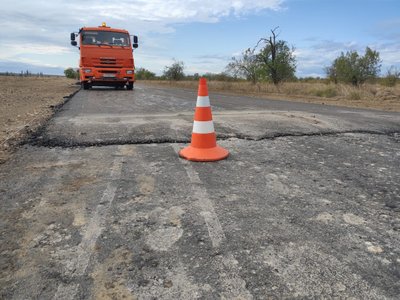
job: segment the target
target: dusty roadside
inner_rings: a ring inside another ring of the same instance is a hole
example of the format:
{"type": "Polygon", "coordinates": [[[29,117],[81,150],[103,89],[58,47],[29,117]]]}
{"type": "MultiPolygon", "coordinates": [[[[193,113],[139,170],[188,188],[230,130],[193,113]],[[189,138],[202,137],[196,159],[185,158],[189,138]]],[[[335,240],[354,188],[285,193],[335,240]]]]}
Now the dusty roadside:
{"type": "Polygon", "coordinates": [[[79,86],[75,85],[76,81],[62,77],[30,77],[8,76],[0,76],[0,163],[4,162],[9,156],[18,144],[29,134],[33,132],[53,114],[56,107],[61,104],[72,94],[78,90],[79,86]]]}

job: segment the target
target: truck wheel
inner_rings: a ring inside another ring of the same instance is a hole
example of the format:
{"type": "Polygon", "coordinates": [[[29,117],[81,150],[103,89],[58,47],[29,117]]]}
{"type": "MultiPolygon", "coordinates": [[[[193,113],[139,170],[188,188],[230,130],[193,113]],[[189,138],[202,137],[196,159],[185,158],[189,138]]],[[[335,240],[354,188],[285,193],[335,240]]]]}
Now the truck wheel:
{"type": "Polygon", "coordinates": [[[85,82],[83,82],[82,85],[83,89],[86,90],[87,90],[91,87],[89,83],[85,82]]]}
{"type": "Polygon", "coordinates": [[[133,90],[133,82],[129,82],[127,86],[127,90],[133,90]]]}

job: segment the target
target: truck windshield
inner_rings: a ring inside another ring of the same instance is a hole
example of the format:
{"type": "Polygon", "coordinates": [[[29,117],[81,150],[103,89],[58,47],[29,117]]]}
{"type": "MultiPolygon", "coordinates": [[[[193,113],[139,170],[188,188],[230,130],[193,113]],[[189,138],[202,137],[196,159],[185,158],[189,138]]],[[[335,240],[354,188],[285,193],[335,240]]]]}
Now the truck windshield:
{"type": "Polygon", "coordinates": [[[98,31],[86,30],[81,33],[82,37],[82,45],[102,45],[129,46],[129,35],[125,33],[116,32],[108,31],[98,31]]]}

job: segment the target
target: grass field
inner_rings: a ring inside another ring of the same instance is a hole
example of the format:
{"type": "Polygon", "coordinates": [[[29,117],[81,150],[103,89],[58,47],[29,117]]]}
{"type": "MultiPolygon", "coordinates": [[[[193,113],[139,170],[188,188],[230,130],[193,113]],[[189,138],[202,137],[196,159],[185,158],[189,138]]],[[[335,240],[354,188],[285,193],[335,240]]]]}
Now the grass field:
{"type": "MultiPolygon", "coordinates": [[[[363,108],[375,109],[389,111],[396,111],[400,112],[400,85],[393,87],[387,87],[377,84],[366,84],[359,87],[354,87],[350,85],[328,83],[316,83],[294,82],[284,83],[278,86],[267,83],[259,83],[254,85],[249,82],[232,82],[208,81],[208,89],[213,92],[219,92],[233,94],[238,94],[256,97],[281,100],[282,99],[303,102],[363,108]]],[[[198,81],[144,81],[137,81],[143,83],[150,85],[169,87],[176,87],[192,89],[197,89],[198,81]]]]}

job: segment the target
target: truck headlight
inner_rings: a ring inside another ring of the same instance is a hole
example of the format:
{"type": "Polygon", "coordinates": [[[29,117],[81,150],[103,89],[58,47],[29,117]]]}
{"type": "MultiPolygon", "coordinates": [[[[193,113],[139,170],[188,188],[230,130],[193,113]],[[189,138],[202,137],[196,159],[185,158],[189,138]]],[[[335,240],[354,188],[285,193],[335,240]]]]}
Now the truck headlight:
{"type": "Polygon", "coordinates": [[[132,70],[127,70],[126,73],[129,74],[133,74],[134,71],[132,70]]]}
{"type": "Polygon", "coordinates": [[[91,69],[84,69],[84,71],[83,69],[84,73],[91,73],[91,69]]]}

